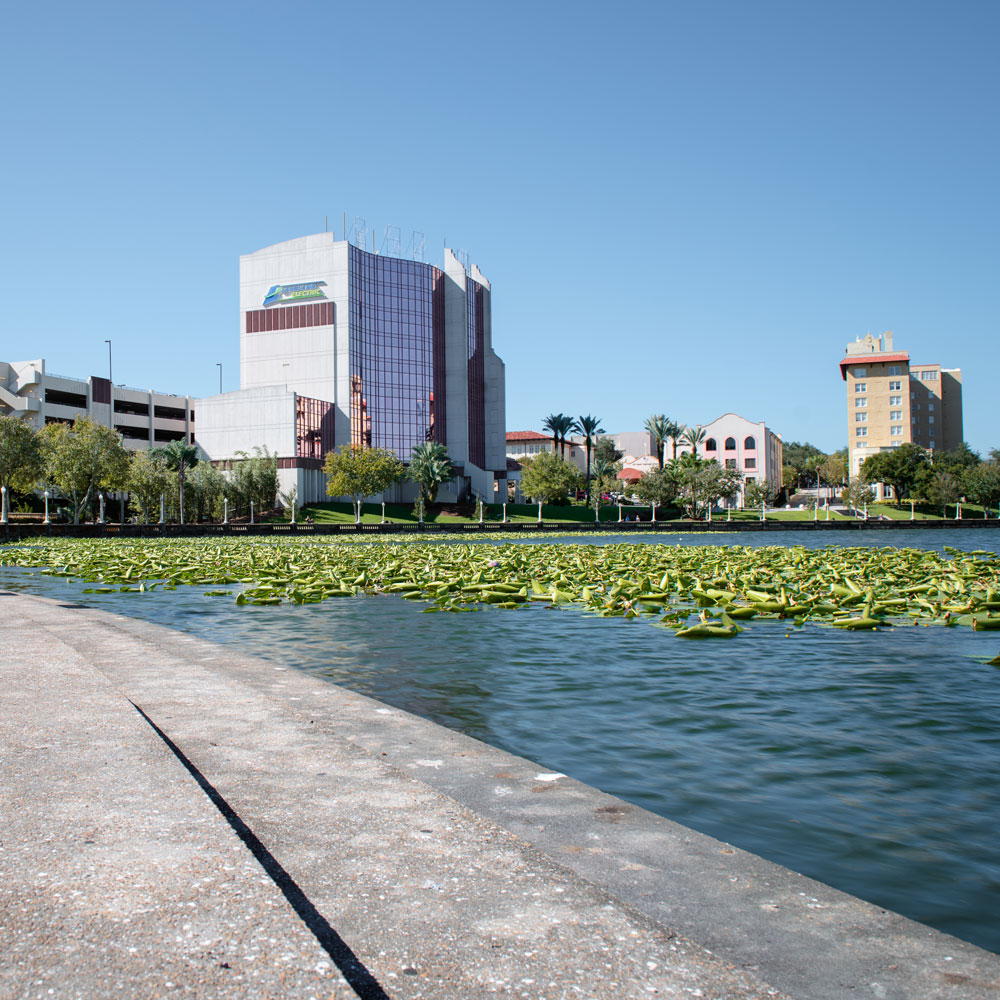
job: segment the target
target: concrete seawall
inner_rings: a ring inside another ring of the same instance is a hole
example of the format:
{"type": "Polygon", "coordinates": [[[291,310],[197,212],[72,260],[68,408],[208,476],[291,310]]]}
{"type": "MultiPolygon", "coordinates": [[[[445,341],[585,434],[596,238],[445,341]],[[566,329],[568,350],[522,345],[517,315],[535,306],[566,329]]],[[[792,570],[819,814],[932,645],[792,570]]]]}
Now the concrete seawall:
{"type": "Polygon", "coordinates": [[[3,782],[0,900],[0,995],[7,997],[163,997],[566,998],[687,997],[918,1000],[982,1000],[1000,992],[1000,957],[822,885],[521,759],[308,675],[153,625],[68,603],[0,592],[3,782]]]}

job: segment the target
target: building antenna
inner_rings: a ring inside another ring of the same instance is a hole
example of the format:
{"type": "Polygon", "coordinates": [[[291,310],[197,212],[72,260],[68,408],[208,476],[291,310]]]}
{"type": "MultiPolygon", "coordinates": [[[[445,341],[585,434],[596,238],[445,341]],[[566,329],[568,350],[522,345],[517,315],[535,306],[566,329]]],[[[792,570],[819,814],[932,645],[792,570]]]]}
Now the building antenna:
{"type": "Polygon", "coordinates": [[[324,233],[328,232],[328,215],[325,215],[324,220],[325,218],[324,227],[324,233]]]}

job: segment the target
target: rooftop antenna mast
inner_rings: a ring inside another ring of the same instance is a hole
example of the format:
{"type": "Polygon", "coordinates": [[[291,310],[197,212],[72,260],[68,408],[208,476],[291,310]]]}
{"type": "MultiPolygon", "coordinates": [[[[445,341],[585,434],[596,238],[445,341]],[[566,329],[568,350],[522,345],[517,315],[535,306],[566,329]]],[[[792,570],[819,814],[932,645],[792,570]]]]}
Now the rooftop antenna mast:
{"type": "Polygon", "coordinates": [[[353,225],[348,237],[348,242],[361,249],[367,249],[367,227],[365,219],[358,217],[354,217],[353,225]]]}
{"type": "Polygon", "coordinates": [[[392,257],[400,257],[401,253],[401,247],[400,230],[398,226],[389,225],[385,227],[383,241],[379,253],[385,255],[392,257]]]}
{"type": "Polygon", "coordinates": [[[425,237],[423,232],[417,231],[413,231],[409,242],[406,249],[405,256],[414,261],[425,262],[425,237]]]}

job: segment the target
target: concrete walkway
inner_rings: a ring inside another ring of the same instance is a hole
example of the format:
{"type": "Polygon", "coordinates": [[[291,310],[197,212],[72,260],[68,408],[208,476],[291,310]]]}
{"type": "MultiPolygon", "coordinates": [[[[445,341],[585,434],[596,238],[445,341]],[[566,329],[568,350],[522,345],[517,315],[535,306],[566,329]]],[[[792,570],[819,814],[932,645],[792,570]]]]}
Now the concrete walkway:
{"type": "Polygon", "coordinates": [[[532,764],[330,684],[166,629],[70,604],[0,592],[0,776],[0,997],[174,997],[433,998],[528,997],[532,998],[765,997],[983,1000],[1000,990],[1000,958],[770,864],[532,764]]]}

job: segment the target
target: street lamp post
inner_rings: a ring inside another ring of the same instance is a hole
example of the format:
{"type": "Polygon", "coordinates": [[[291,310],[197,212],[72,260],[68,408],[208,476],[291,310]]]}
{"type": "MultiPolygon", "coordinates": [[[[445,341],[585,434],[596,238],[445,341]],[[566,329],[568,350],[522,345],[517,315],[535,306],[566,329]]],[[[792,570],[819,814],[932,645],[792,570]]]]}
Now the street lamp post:
{"type": "Polygon", "coordinates": [[[99,508],[100,506],[98,524],[105,524],[105,498],[103,492],[99,492],[99,508]]]}
{"type": "Polygon", "coordinates": [[[51,523],[49,515],[49,508],[48,504],[50,493],[47,488],[43,493],[45,509],[44,519],[43,523],[47,525],[51,523]]]}
{"type": "Polygon", "coordinates": [[[112,342],[109,338],[104,341],[108,344],[109,364],[109,381],[110,385],[109,392],[109,426],[113,431],[114,423],[113,381],[112,366],[112,342]]]}
{"type": "Polygon", "coordinates": [[[223,368],[222,363],[216,363],[219,370],[219,393],[222,394],[223,388],[223,368]]]}
{"type": "Polygon", "coordinates": [[[7,486],[0,486],[0,524],[8,524],[7,494],[7,486]]]}

